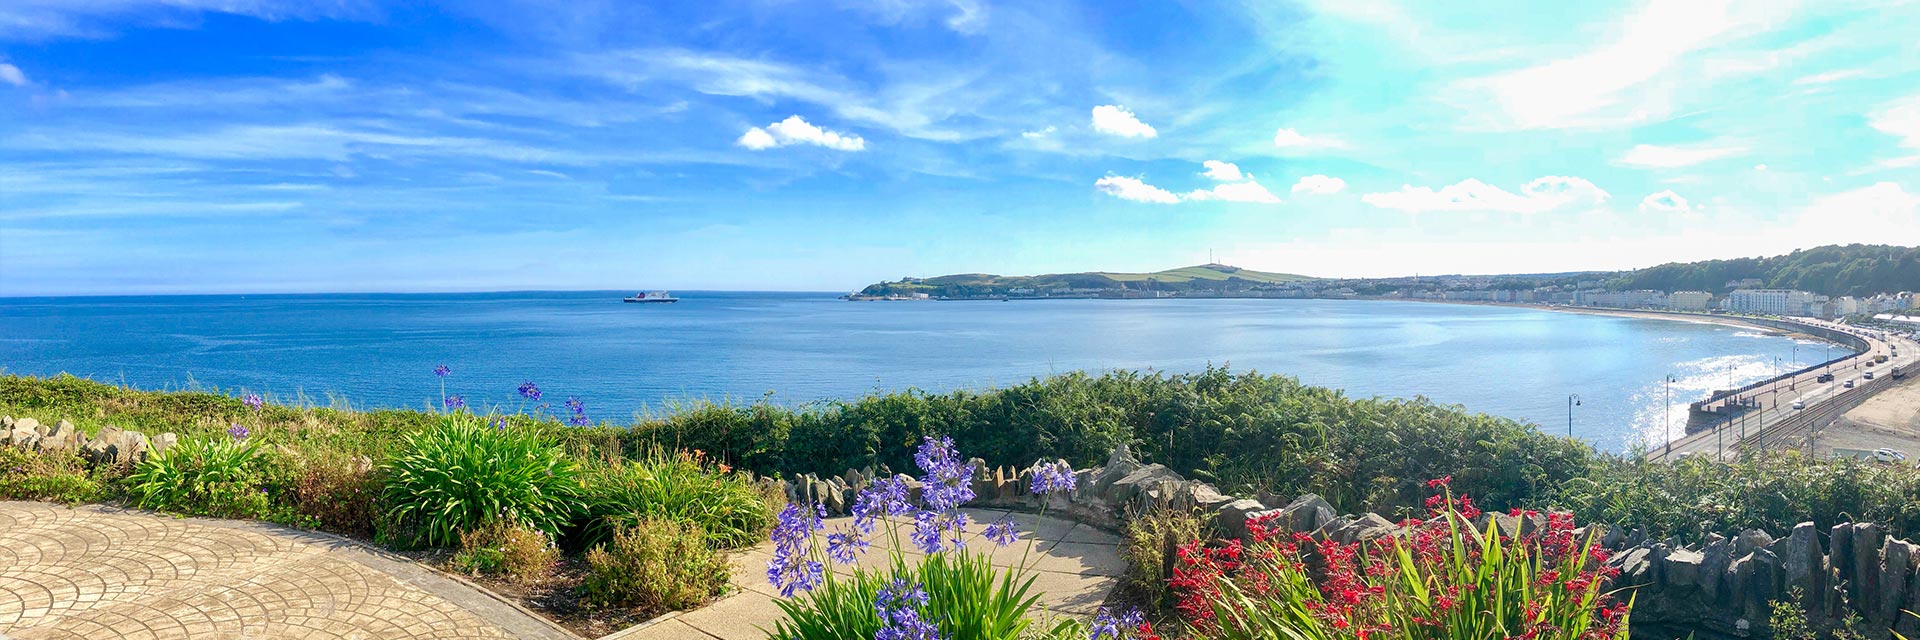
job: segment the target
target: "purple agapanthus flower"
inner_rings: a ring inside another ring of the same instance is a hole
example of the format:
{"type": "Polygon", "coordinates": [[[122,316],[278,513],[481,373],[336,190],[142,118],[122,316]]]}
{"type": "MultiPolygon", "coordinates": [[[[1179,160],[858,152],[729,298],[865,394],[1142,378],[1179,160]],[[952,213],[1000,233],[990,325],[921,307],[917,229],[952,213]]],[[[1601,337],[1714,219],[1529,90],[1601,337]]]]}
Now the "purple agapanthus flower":
{"type": "Polygon", "coordinates": [[[541,391],[533,381],[525,381],[517,389],[520,396],[531,401],[538,402],[542,395],[541,391]]]}
{"type": "Polygon", "coordinates": [[[780,589],[782,597],[790,597],[797,592],[810,591],[824,581],[824,565],[808,557],[813,533],[823,530],[823,510],[817,505],[810,510],[798,504],[789,504],[778,516],[770,537],[776,546],[773,557],[768,563],[767,576],[770,583],[780,589]]]}
{"type": "Polygon", "coordinates": [[[237,440],[243,440],[249,437],[250,431],[248,428],[237,423],[233,423],[227,431],[230,436],[237,440]]]}
{"type": "Polygon", "coordinates": [[[573,426],[581,427],[590,426],[594,423],[585,414],[577,412],[568,419],[568,425],[573,426]]]}
{"type": "Polygon", "coordinates": [[[835,532],[827,536],[827,555],[833,561],[840,564],[850,564],[854,563],[858,554],[866,551],[871,544],[856,533],[846,532],[835,532]]]}
{"type": "Polygon", "coordinates": [[[1139,628],[1145,618],[1139,610],[1130,610],[1116,615],[1110,609],[1102,608],[1089,628],[1089,640],[1100,640],[1104,638],[1111,638],[1115,640],[1122,640],[1127,632],[1139,628]]]}
{"type": "Polygon", "coordinates": [[[443,401],[445,408],[449,410],[465,409],[466,405],[463,396],[457,395],[446,396],[443,401]]]}
{"type": "Polygon", "coordinates": [[[576,413],[583,412],[583,403],[576,397],[570,395],[563,404],[570,410],[576,413]]]}
{"type": "Polygon", "coordinates": [[[1009,517],[990,524],[985,528],[983,533],[986,538],[997,545],[1004,547],[1018,540],[1019,532],[1015,522],[1009,517]]]}
{"type": "Polygon", "coordinates": [[[906,483],[897,478],[888,478],[876,481],[858,494],[850,511],[854,517],[853,529],[863,534],[871,534],[878,519],[882,517],[903,515],[914,511],[909,499],[910,493],[906,483]]]}
{"type": "Polygon", "coordinates": [[[961,460],[950,437],[935,438],[928,435],[916,451],[915,462],[923,472],[923,499],[928,509],[938,512],[946,512],[960,507],[975,497],[972,482],[975,471],[973,465],[961,460]]]}
{"type": "Polygon", "coordinates": [[[1074,490],[1077,480],[1075,472],[1064,460],[1055,463],[1037,466],[1033,471],[1030,490],[1033,494],[1040,495],[1068,492],[1074,490]]]}
{"type": "Polygon", "coordinates": [[[253,410],[260,410],[264,405],[264,400],[262,396],[258,394],[247,394],[243,396],[243,405],[253,410]]]}
{"type": "Polygon", "coordinates": [[[875,612],[886,625],[874,635],[875,640],[937,640],[943,637],[935,625],[921,616],[919,608],[931,601],[927,593],[921,586],[909,584],[904,579],[896,579],[877,594],[874,603],[875,612]]]}
{"type": "Polygon", "coordinates": [[[433,371],[434,375],[444,378],[450,375],[450,368],[446,365],[442,364],[435,367],[433,371]]]}
{"type": "Polygon", "coordinates": [[[494,425],[495,429],[499,431],[504,431],[507,424],[506,418],[503,416],[495,418],[494,425]]]}

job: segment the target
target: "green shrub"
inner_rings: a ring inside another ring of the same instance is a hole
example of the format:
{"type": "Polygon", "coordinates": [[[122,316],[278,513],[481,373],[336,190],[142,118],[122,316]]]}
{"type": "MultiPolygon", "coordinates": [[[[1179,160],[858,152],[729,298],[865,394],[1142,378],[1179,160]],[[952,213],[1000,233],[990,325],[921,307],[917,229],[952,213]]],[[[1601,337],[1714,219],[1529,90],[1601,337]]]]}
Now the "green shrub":
{"type": "Polygon", "coordinates": [[[728,580],[730,570],[726,558],[706,545],[706,535],[697,524],[671,519],[641,519],[634,526],[615,532],[611,543],[591,549],[585,557],[590,569],[580,588],[581,596],[596,605],[630,607],[652,612],[687,609],[698,605],[722,591],[728,580]]]}
{"type": "Polygon", "coordinates": [[[571,517],[580,511],[580,485],[575,463],[535,428],[496,428],[482,419],[464,413],[445,416],[440,423],[405,437],[400,455],[385,465],[381,503],[386,510],[379,535],[384,542],[399,545],[451,546],[458,543],[461,535],[495,520],[529,526],[555,539],[571,517]]]}
{"type": "Polygon", "coordinates": [[[1198,512],[1176,512],[1168,510],[1154,510],[1128,522],[1125,533],[1123,552],[1128,562],[1128,585],[1147,610],[1160,610],[1166,605],[1171,594],[1166,581],[1172,576],[1178,548],[1202,539],[1210,518],[1198,512]]]}
{"type": "Polygon", "coordinates": [[[133,504],[137,507],[193,515],[239,518],[264,518],[271,512],[272,500],[267,460],[256,440],[226,437],[203,437],[184,440],[161,453],[152,455],[137,464],[125,481],[133,504]]]}
{"type": "Polygon", "coordinates": [[[1910,536],[1920,531],[1920,503],[1910,498],[1920,494],[1920,468],[1847,458],[1816,460],[1791,451],[1751,456],[1736,462],[1721,463],[1695,457],[1672,463],[1649,462],[1636,456],[1605,458],[1591,475],[1561,483],[1537,502],[1571,509],[1584,520],[1642,526],[1654,537],[1676,535],[1692,541],[1712,532],[1730,532],[1753,528],[1771,531],[1787,531],[1800,522],[1811,521],[1823,529],[1845,521],[1886,523],[1894,536],[1910,536]]]}
{"type": "Polygon", "coordinates": [[[95,501],[104,498],[104,486],[89,474],[82,459],[71,452],[38,453],[0,445],[0,500],[40,500],[73,504],[95,501]]]}
{"type": "Polygon", "coordinates": [[[451,558],[451,565],[457,570],[478,575],[500,575],[524,583],[533,582],[547,575],[559,560],[560,554],[546,535],[537,530],[497,521],[473,531],[461,534],[461,550],[451,558]]]}
{"type": "Polygon", "coordinates": [[[721,471],[705,464],[704,455],[682,452],[672,456],[653,455],[639,462],[617,463],[588,474],[587,508],[588,520],[583,532],[584,546],[591,547],[610,541],[615,532],[635,526],[643,519],[668,518],[697,524],[705,532],[709,546],[725,549],[742,548],[759,542],[771,529],[774,516],[784,504],[784,496],[771,496],[746,475],[721,471]]]}
{"type": "Polygon", "coordinates": [[[1075,628],[1072,621],[1059,621],[1048,627],[1035,627],[1030,614],[1037,613],[1038,594],[1031,591],[1033,577],[995,570],[985,553],[938,553],[909,560],[896,554],[890,569],[877,570],[856,569],[851,576],[831,579],[797,597],[774,600],[786,616],[778,622],[769,637],[793,640],[870,640],[886,625],[875,609],[879,592],[896,582],[925,588],[927,603],[917,607],[920,618],[937,626],[941,637],[986,640],[1015,640],[1032,637],[1065,637],[1075,628]]]}
{"type": "Polygon", "coordinates": [[[304,455],[299,461],[299,472],[288,495],[293,512],[319,529],[348,536],[364,538],[372,536],[377,515],[377,500],[380,489],[371,463],[363,458],[325,451],[304,455]]]}

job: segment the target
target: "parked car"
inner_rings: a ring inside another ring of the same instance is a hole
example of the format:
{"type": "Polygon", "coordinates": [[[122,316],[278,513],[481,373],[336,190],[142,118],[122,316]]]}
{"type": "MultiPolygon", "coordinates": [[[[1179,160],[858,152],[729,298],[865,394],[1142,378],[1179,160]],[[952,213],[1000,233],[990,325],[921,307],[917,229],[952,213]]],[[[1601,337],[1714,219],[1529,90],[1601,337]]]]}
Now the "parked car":
{"type": "Polygon", "coordinates": [[[1855,380],[1849,379],[1842,384],[1843,388],[1849,389],[1854,388],[1855,384],[1855,380]]]}
{"type": "Polygon", "coordinates": [[[1804,401],[1796,400],[1791,403],[1791,408],[1795,410],[1799,410],[1804,409],[1804,401]]]}
{"type": "Polygon", "coordinates": [[[1873,451],[1873,456],[1876,461],[1887,463],[1903,462],[1907,457],[1904,452],[1888,448],[1880,448],[1873,451]]]}
{"type": "Polygon", "coordinates": [[[1874,377],[1874,372],[1868,371],[1862,374],[1863,379],[1872,380],[1874,377]]]}

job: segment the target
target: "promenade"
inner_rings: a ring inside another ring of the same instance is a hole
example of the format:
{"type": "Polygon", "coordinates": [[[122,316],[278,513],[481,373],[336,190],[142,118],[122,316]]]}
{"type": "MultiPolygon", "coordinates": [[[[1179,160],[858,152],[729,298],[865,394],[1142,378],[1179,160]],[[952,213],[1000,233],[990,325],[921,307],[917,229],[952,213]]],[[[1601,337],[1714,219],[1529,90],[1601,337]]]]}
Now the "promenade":
{"type": "Polygon", "coordinates": [[[1920,372],[1920,343],[1893,335],[1881,340],[1875,333],[1840,324],[1812,318],[1786,318],[1791,322],[1808,327],[1845,331],[1865,341],[1867,350],[1811,369],[1775,378],[1743,389],[1736,394],[1714,399],[1710,404],[1721,408],[1729,405],[1752,407],[1743,411],[1725,411],[1725,419],[1717,419],[1702,429],[1647,452],[1650,460],[1667,460],[1699,454],[1730,460],[1741,451],[1802,445],[1810,435],[1817,438],[1817,428],[1838,419],[1843,410],[1884,387],[1895,368],[1913,375],[1920,372]],[[1888,355],[1888,362],[1869,365],[1877,356],[1888,355]],[[1823,383],[1820,378],[1830,373],[1832,377],[1823,383]],[[1877,380],[1864,378],[1871,371],[1877,380]]]}

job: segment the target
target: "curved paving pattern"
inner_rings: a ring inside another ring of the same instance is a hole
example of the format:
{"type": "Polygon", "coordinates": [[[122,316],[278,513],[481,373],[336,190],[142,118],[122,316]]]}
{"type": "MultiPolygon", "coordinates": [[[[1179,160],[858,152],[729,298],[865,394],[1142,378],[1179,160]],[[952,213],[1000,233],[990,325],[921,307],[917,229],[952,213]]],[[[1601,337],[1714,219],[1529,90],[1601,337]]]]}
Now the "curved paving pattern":
{"type": "Polygon", "coordinates": [[[15,639],[330,638],[361,640],[504,638],[567,639],[573,635],[464,583],[338,538],[256,523],[177,518],[97,506],[72,508],[42,503],[0,502],[0,637],[15,639]]]}

